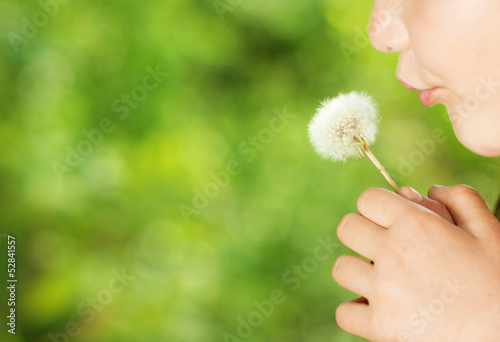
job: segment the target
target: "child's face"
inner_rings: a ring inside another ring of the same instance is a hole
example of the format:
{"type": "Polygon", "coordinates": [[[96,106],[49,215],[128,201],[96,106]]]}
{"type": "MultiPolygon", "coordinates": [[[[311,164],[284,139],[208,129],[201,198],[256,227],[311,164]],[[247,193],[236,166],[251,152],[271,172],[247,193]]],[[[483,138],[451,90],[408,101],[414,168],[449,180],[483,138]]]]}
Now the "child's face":
{"type": "Polygon", "coordinates": [[[465,147],[478,154],[485,156],[500,156],[500,1],[492,0],[375,0],[369,28],[370,39],[374,47],[385,52],[401,52],[396,77],[410,87],[420,90],[438,88],[432,92],[419,92],[419,99],[426,105],[441,103],[446,107],[457,137],[465,147]]]}

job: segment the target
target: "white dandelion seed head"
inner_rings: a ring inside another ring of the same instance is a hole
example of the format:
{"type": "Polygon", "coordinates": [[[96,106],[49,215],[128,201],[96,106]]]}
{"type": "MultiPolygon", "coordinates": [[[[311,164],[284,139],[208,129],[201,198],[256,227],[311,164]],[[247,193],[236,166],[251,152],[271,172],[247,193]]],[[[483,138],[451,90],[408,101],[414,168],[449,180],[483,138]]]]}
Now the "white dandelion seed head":
{"type": "Polygon", "coordinates": [[[323,101],[308,126],[309,138],[316,152],[323,158],[337,161],[339,160],[344,161],[348,158],[356,156],[361,156],[362,152],[361,140],[369,146],[374,142],[377,131],[378,116],[375,103],[372,97],[364,93],[354,92],[346,94],[339,94],[339,96],[323,101]]]}

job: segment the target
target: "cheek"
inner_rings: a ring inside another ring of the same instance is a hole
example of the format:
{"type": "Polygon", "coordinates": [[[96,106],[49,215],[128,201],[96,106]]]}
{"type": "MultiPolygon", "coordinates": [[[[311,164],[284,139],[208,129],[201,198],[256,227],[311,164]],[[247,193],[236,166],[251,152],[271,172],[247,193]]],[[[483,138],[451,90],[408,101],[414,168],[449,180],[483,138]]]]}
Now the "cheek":
{"type": "Polygon", "coordinates": [[[459,96],[464,97],[471,94],[477,85],[479,77],[490,74],[494,70],[500,70],[500,45],[497,40],[500,35],[500,21],[491,13],[500,13],[500,2],[496,1],[443,0],[437,1],[422,0],[413,2],[412,12],[408,13],[406,17],[412,48],[421,68],[421,73],[426,77],[430,84],[446,87],[459,96]]]}
{"type": "Polygon", "coordinates": [[[481,0],[476,2],[461,0],[451,2],[448,0],[432,1],[413,2],[418,10],[413,9],[414,16],[406,18],[414,56],[419,73],[427,85],[444,87],[447,93],[441,100],[447,109],[457,137],[465,147],[480,155],[491,157],[500,155],[500,57],[500,45],[497,40],[500,35],[500,23],[492,13],[500,13],[500,2],[481,0]]]}
{"type": "Polygon", "coordinates": [[[425,28],[418,31],[414,34],[412,42],[412,48],[422,76],[427,84],[431,86],[441,86],[452,90],[459,95],[467,92],[466,85],[472,76],[464,70],[464,52],[462,47],[456,42],[458,38],[451,34],[437,34],[440,30],[438,25],[434,27],[430,25],[425,28]]]}

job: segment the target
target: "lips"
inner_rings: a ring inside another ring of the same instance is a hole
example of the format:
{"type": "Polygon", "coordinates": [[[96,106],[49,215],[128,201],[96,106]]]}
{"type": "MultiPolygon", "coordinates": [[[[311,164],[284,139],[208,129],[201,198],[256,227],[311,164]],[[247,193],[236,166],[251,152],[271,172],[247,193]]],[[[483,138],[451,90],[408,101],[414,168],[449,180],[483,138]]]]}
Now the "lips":
{"type": "Polygon", "coordinates": [[[417,92],[419,100],[422,104],[423,106],[428,107],[435,103],[436,101],[436,92],[438,88],[431,88],[433,89],[422,90],[418,90],[417,92]]]}
{"type": "Polygon", "coordinates": [[[417,91],[418,97],[423,106],[428,107],[436,103],[436,92],[438,89],[437,87],[428,89],[418,89],[411,86],[406,83],[400,79],[398,77],[398,81],[402,84],[405,89],[412,91],[417,91]]]}

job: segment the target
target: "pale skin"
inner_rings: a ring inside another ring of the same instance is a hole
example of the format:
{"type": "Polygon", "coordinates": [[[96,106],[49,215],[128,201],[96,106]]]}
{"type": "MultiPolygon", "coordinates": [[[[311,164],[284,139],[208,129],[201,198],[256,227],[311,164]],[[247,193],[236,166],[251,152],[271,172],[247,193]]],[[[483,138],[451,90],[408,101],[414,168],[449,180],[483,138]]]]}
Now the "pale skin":
{"type": "MultiPolygon", "coordinates": [[[[355,300],[341,304],[335,312],[339,327],[350,333],[372,341],[397,342],[416,341],[500,341],[500,223],[490,211],[481,196],[473,189],[464,184],[448,187],[432,186],[426,198],[407,186],[397,194],[381,189],[369,189],[362,193],[357,202],[358,214],[347,214],[340,223],[336,232],[341,242],[365,258],[350,256],[339,256],[333,268],[333,277],[342,286],[361,296],[355,300]]],[[[445,104],[457,137],[467,149],[482,156],[500,157],[500,81],[500,58],[500,1],[489,0],[375,0],[369,30],[371,44],[380,51],[401,53],[396,75],[401,81],[414,88],[423,90],[437,87],[435,102],[445,104]],[[480,86],[482,77],[490,78],[489,86],[480,86]],[[471,106],[474,96],[477,103],[471,106]]]]}

